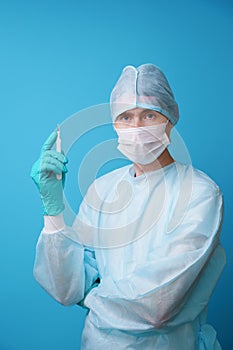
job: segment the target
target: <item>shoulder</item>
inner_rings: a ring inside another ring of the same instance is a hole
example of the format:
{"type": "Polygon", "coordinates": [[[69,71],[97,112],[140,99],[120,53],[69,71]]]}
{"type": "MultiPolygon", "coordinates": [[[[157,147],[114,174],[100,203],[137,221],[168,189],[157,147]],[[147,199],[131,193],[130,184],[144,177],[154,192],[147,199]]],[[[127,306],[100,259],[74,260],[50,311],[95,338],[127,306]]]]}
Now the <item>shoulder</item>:
{"type": "Polygon", "coordinates": [[[219,187],[213,179],[208,175],[204,172],[196,168],[190,164],[185,164],[176,162],[176,169],[173,173],[173,177],[171,178],[171,182],[173,186],[171,190],[172,195],[171,200],[174,210],[178,211],[178,214],[183,215],[182,213],[187,212],[191,216],[194,209],[201,217],[204,212],[212,210],[214,212],[218,211],[223,205],[223,200],[221,191],[219,187]]]}
{"type": "Polygon", "coordinates": [[[219,187],[215,181],[208,175],[204,172],[200,170],[193,167],[193,182],[195,187],[200,189],[200,191],[204,191],[207,193],[214,195],[220,195],[221,193],[221,191],[219,187]]]}
{"type": "Polygon", "coordinates": [[[196,168],[190,164],[187,164],[177,163],[177,170],[179,174],[181,185],[182,186],[184,190],[191,189],[192,189],[192,194],[194,198],[195,198],[201,195],[212,196],[222,196],[221,190],[217,183],[208,175],[203,171],[196,168]]]}
{"type": "Polygon", "coordinates": [[[190,184],[195,188],[205,189],[214,192],[218,193],[217,192],[221,191],[219,187],[213,179],[203,171],[198,169],[194,167],[190,164],[184,164],[177,162],[177,171],[181,179],[183,178],[183,180],[188,179],[186,178],[190,179],[190,184]]]}
{"type": "Polygon", "coordinates": [[[169,232],[175,228],[179,227],[180,222],[181,224],[189,223],[190,227],[196,227],[196,225],[204,225],[207,233],[212,231],[211,227],[215,224],[217,228],[222,220],[223,210],[223,200],[221,190],[214,180],[204,172],[194,167],[190,164],[179,164],[177,166],[177,171],[179,179],[179,187],[176,186],[179,190],[175,192],[176,198],[174,204],[172,218],[169,224],[169,232]]]}

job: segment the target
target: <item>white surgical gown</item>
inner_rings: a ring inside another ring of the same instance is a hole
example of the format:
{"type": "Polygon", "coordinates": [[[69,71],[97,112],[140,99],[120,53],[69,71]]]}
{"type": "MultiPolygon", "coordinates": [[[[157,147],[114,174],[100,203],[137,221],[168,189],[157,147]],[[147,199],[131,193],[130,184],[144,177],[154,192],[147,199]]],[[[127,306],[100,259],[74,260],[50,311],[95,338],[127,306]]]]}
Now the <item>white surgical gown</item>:
{"type": "Polygon", "coordinates": [[[174,350],[221,350],[214,328],[207,323],[207,308],[209,299],[225,265],[225,253],[219,242],[223,209],[222,195],[218,186],[205,174],[189,165],[174,162],[160,170],[156,170],[134,178],[132,164],[116,170],[97,179],[90,187],[81,205],[73,227],[66,227],[49,234],[44,228],[38,240],[34,270],[35,278],[49,294],[59,302],[65,305],[79,304],[88,308],[82,339],[82,350],[104,349],[131,350],[143,349],[174,350]]]}

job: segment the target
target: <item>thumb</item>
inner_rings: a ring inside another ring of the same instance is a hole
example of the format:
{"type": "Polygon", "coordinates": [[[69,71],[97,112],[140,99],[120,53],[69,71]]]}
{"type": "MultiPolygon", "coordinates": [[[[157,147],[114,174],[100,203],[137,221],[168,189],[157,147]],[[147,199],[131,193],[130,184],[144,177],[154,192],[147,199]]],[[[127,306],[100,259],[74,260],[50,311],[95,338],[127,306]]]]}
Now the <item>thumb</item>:
{"type": "Polygon", "coordinates": [[[55,142],[57,137],[57,132],[55,131],[53,131],[47,139],[43,145],[41,149],[41,153],[43,153],[43,152],[51,149],[55,142]]]}

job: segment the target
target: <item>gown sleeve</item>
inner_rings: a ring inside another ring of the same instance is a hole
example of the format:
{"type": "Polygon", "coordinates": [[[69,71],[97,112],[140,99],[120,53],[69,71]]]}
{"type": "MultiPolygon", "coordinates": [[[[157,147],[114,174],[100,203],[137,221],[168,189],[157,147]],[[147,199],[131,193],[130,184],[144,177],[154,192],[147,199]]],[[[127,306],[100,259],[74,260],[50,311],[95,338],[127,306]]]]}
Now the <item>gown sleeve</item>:
{"type": "Polygon", "coordinates": [[[223,202],[222,195],[219,189],[210,187],[199,193],[194,193],[182,220],[170,233],[164,233],[157,247],[149,254],[146,265],[138,263],[135,269],[123,278],[114,282],[109,275],[103,280],[97,289],[88,295],[84,302],[87,306],[92,304],[92,299],[98,297],[98,307],[92,310],[92,317],[97,319],[100,327],[107,328],[111,327],[131,331],[144,331],[166,327],[185,307],[188,312],[184,312],[181,316],[177,318],[177,322],[188,322],[193,320],[201,310],[205,308],[225,263],[225,254],[219,246],[219,240],[223,211],[223,202]]]}
{"type": "MultiPolygon", "coordinates": [[[[94,250],[84,245],[77,240],[77,235],[75,231],[72,227],[65,226],[64,228],[52,233],[47,233],[44,228],[39,237],[36,248],[36,253],[34,267],[34,277],[38,282],[55,300],[64,305],[80,304],[83,307],[83,300],[90,290],[98,284],[99,280],[99,274],[94,250]]],[[[89,209],[84,200],[80,207],[78,217],[82,217],[86,222],[90,222],[92,218],[88,214],[89,209]]]]}

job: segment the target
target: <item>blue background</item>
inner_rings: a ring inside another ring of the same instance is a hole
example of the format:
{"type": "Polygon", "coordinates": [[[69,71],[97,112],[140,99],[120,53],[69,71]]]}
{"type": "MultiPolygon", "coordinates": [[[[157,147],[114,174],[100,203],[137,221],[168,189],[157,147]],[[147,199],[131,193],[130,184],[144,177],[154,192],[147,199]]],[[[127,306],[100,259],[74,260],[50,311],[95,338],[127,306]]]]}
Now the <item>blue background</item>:
{"type": "Polygon", "coordinates": [[[225,200],[225,217],[222,234],[222,242],[227,254],[227,265],[211,299],[209,311],[209,320],[215,327],[224,350],[231,350],[233,346],[232,317],[233,311],[233,267],[232,162],[232,151],[233,51],[233,6],[231,0],[159,1],[85,1],[59,0],[22,1],[2,0],[0,6],[0,63],[1,165],[1,247],[0,350],[79,349],[85,311],[77,307],[63,307],[46,294],[33,278],[32,272],[36,241],[43,224],[40,201],[35,187],[29,176],[31,166],[38,156],[42,143],[54,127],[75,112],[96,104],[108,102],[110,92],[124,66],[130,64],[137,65],[150,62],[160,66],[168,78],[179,104],[181,118],[176,128],[182,136],[190,153],[193,165],[209,174],[222,189],[225,200]]]}

